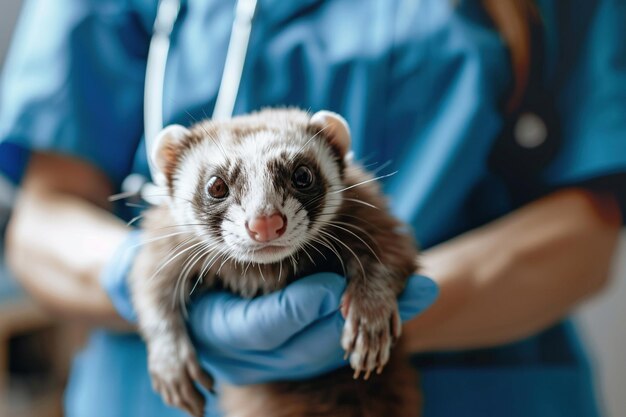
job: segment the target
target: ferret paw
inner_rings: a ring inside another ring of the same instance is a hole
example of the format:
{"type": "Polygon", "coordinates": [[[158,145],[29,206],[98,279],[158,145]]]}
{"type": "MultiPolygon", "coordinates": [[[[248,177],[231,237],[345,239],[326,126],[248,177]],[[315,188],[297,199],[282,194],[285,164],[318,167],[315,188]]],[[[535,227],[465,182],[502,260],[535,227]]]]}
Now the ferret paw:
{"type": "Polygon", "coordinates": [[[342,312],[346,319],[341,340],[341,344],[354,371],[354,378],[358,379],[363,372],[365,381],[369,378],[372,372],[381,373],[389,358],[392,345],[401,336],[401,322],[396,301],[386,302],[366,300],[357,301],[346,295],[342,303],[342,312]]]}
{"type": "Polygon", "coordinates": [[[205,399],[203,395],[194,385],[195,381],[211,392],[213,388],[213,378],[201,368],[196,358],[195,352],[190,343],[150,343],[149,348],[148,366],[151,377],[153,389],[162,397],[166,404],[180,408],[195,417],[204,417],[205,399]]]}

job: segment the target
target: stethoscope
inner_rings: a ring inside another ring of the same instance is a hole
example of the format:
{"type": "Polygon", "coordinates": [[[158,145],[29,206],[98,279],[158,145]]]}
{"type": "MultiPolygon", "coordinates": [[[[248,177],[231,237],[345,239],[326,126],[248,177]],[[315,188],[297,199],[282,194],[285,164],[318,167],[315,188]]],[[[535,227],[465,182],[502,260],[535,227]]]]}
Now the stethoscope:
{"type": "MultiPolygon", "coordinates": [[[[131,197],[138,197],[151,204],[159,204],[165,196],[163,175],[154,167],[151,157],[155,139],[163,127],[163,105],[165,76],[171,36],[181,8],[181,0],[160,0],[148,52],[144,97],[144,122],[145,146],[152,182],[141,174],[131,174],[123,181],[120,194],[113,195],[109,200],[114,201],[131,197]]],[[[528,161],[539,161],[542,167],[557,152],[553,149],[544,150],[546,142],[552,147],[559,145],[556,141],[547,138],[557,136],[548,127],[547,121],[556,120],[553,109],[548,106],[543,106],[543,110],[538,113],[522,113],[510,121],[496,147],[499,156],[496,161],[507,166],[503,171],[510,171],[510,165],[521,162],[521,167],[513,171],[523,173],[528,171],[528,161]]],[[[212,119],[221,120],[231,118],[238,93],[249,43],[250,34],[258,0],[238,0],[236,6],[226,58],[212,119]]],[[[535,106],[541,110],[542,106],[535,106]]]]}
{"type": "MultiPolygon", "coordinates": [[[[152,182],[140,174],[131,174],[122,182],[121,193],[110,197],[111,201],[139,196],[145,201],[152,204],[159,204],[165,194],[163,187],[165,182],[162,173],[157,170],[152,161],[152,151],[155,145],[155,139],[164,126],[163,115],[164,87],[167,62],[171,41],[171,36],[181,8],[181,0],[160,0],[148,52],[144,93],[144,134],[146,155],[150,171],[152,182]]],[[[257,5],[257,0],[238,0],[236,6],[226,58],[215,106],[212,115],[212,120],[222,120],[231,118],[238,93],[249,43],[253,19],[257,5]]]]}

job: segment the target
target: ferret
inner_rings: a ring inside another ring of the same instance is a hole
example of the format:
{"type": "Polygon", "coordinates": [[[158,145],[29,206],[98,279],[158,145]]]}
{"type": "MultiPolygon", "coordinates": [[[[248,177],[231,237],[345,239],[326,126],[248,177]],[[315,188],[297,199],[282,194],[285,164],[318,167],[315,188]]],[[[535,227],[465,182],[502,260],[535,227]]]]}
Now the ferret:
{"type": "Polygon", "coordinates": [[[419,417],[421,403],[416,375],[400,345],[391,349],[402,333],[397,301],[409,276],[417,271],[418,249],[406,226],[391,216],[377,180],[351,159],[351,134],[344,118],[326,110],[313,114],[297,109],[267,109],[224,121],[202,121],[189,128],[176,125],[165,128],[158,137],[151,160],[164,177],[168,200],[147,210],[142,225],[146,242],[140,249],[129,276],[133,302],[137,313],[139,330],[148,347],[148,366],[153,386],[167,404],[179,407],[196,417],[202,417],[206,401],[194,383],[212,389],[213,380],[200,366],[185,326],[184,309],[191,293],[221,288],[247,298],[281,290],[295,280],[316,272],[335,272],[347,277],[347,286],[339,307],[346,321],[340,341],[350,365],[310,380],[222,387],[219,404],[227,417],[419,417]]]}

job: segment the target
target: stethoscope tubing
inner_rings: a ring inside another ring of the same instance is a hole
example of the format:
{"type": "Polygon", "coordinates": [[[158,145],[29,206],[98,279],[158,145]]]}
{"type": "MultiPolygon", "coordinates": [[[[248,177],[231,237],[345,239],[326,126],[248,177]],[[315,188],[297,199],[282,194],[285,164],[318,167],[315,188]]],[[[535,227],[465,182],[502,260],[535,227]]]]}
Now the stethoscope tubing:
{"type": "MultiPolygon", "coordinates": [[[[129,195],[140,193],[147,202],[156,203],[158,199],[153,196],[164,194],[154,188],[161,188],[164,184],[163,174],[156,168],[152,160],[152,156],[156,138],[164,126],[163,110],[165,77],[172,33],[180,14],[182,0],[160,0],[149,47],[146,70],[144,94],[144,134],[146,155],[152,179],[152,183],[129,176],[122,186],[122,193],[112,199],[123,198],[129,195]]],[[[257,0],[238,0],[236,6],[226,58],[215,106],[212,116],[213,120],[224,120],[232,117],[241,81],[251,33],[253,20],[257,6],[257,0]]]]}

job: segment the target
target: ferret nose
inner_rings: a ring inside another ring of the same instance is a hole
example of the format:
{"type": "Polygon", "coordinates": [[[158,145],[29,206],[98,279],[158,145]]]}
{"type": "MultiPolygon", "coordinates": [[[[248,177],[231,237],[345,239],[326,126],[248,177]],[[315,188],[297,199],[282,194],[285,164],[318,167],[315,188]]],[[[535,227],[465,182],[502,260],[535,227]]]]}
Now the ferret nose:
{"type": "Polygon", "coordinates": [[[257,216],[253,218],[245,224],[248,233],[252,239],[258,242],[268,242],[276,239],[283,235],[287,226],[287,220],[285,216],[278,212],[268,216],[257,216]]]}

